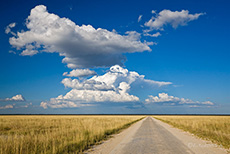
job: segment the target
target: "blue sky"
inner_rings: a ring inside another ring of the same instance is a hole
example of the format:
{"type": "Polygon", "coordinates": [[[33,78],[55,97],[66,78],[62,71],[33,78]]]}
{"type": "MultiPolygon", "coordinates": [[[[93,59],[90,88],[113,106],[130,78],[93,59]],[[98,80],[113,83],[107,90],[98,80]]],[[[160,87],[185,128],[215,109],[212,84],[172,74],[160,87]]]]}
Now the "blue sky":
{"type": "Polygon", "coordinates": [[[229,40],[230,40],[229,2],[224,0],[218,1],[140,1],[49,1],[21,1],[1,2],[0,11],[2,18],[0,26],[1,47],[0,74],[0,114],[26,113],[79,114],[102,113],[111,114],[117,113],[180,114],[207,114],[211,113],[229,114],[230,108],[230,64],[229,60],[230,54],[229,40]],[[42,13],[55,14],[58,18],[51,23],[49,18],[41,17],[42,13]],[[66,29],[63,31],[57,31],[54,23],[60,27],[66,29]],[[76,24],[68,26],[67,22],[64,17],[76,24]],[[161,35],[157,37],[145,36],[148,35],[157,34],[158,31],[161,35]],[[94,29],[92,33],[90,28],[81,25],[91,25],[94,29]],[[32,9],[40,11],[30,16],[32,9]],[[19,36],[16,32],[28,35],[19,36]],[[17,38],[10,42],[9,38],[17,38]],[[113,65],[121,65],[119,69],[113,65]],[[114,66],[115,71],[109,68],[114,66]],[[96,31],[99,27],[102,31],[96,31]],[[17,25],[8,26],[12,23],[17,25]],[[68,58],[62,62],[64,57],[68,58]],[[46,36],[50,32],[51,36],[46,36]],[[83,72],[83,76],[78,75],[83,72]],[[29,15],[30,19],[26,22],[29,15]]]}

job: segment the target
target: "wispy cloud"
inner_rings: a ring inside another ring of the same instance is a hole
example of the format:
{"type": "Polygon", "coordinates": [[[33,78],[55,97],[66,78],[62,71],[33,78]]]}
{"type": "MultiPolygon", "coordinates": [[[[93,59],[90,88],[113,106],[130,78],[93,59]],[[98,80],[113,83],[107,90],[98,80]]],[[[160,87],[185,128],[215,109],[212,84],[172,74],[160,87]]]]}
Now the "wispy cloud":
{"type": "Polygon", "coordinates": [[[201,105],[206,105],[210,106],[214,105],[214,103],[210,101],[201,102],[199,101],[194,101],[190,99],[180,98],[174,96],[170,96],[166,93],[159,93],[158,96],[155,96],[149,95],[149,98],[145,99],[146,104],[155,103],[159,104],[176,105],[190,105],[192,107],[197,107],[201,105]]]}
{"type": "Polygon", "coordinates": [[[12,105],[8,104],[10,105],[0,106],[0,109],[9,109],[13,108],[13,105],[12,105]]]}
{"type": "Polygon", "coordinates": [[[138,20],[139,23],[142,19],[142,16],[144,15],[139,15],[138,20]]]}
{"type": "Polygon", "coordinates": [[[8,34],[10,33],[11,34],[15,36],[17,35],[13,32],[10,30],[16,26],[16,23],[12,23],[8,25],[5,29],[5,33],[8,34]]]}
{"type": "Polygon", "coordinates": [[[173,28],[177,28],[179,26],[183,26],[187,25],[188,22],[198,19],[200,16],[205,14],[206,13],[201,13],[189,14],[189,11],[187,10],[177,11],[173,11],[165,9],[158,13],[154,12],[151,12],[155,14],[148,22],[145,22],[145,26],[149,27],[150,29],[159,30],[163,30],[163,27],[167,25],[171,25],[173,28]]]}
{"type": "Polygon", "coordinates": [[[25,102],[17,104],[16,103],[10,104],[8,104],[4,106],[0,106],[0,109],[7,109],[20,108],[29,108],[27,107],[32,106],[32,103],[23,103],[25,102]]]}
{"type": "Polygon", "coordinates": [[[16,54],[16,52],[11,50],[10,49],[9,53],[16,54]]]}
{"type": "Polygon", "coordinates": [[[162,35],[160,34],[162,33],[158,32],[154,34],[144,33],[144,36],[157,37],[162,35]]]}

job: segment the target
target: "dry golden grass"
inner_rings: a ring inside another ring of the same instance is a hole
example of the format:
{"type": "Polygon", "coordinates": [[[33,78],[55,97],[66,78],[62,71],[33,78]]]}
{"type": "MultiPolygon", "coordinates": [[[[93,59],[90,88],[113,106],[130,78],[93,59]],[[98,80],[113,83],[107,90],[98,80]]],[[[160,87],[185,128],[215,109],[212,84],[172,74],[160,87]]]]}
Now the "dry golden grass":
{"type": "Polygon", "coordinates": [[[175,127],[182,129],[200,137],[207,140],[211,140],[211,141],[220,145],[221,145],[227,149],[229,149],[230,147],[230,116],[154,116],[155,118],[167,123],[168,123],[175,127]]]}
{"type": "Polygon", "coordinates": [[[50,153],[54,154],[59,153],[80,153],[91,145],[95,144],[104,139],[109,135],[115,133],[124,128],[128,126],[136,121],[142,117],[140,116],[0,116],[0,153],[3,154],[31,154],[50,153]]]}

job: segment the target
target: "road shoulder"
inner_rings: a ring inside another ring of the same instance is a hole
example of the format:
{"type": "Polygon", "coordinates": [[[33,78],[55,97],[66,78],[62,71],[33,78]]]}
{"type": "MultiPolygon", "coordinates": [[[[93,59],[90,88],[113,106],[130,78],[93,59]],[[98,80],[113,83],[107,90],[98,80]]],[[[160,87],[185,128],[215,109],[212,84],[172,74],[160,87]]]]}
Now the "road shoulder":
{"type": "Polygon", "coordinates": [[[168,124],[154,118],[152,118],[152,119],[167,130],[177,138],[186,146],[192,151],[195,153],[200,154],[200,153],[205,154],[224,154],[228,153],[227,150],[218,145],[211,142],[212,141],[207,141],[203,140],[192,134],[179,129],[172,126],[168,124]]]}
{"type": "Polygon", "coordinates": [[[145,118],[135,123],[128,128],[124,130],[118,134],[112,135],[112,137],[111,138],[107,140],[102,142],[102,144],[96,145],[94,146],[88,150],[83,153],[87,154],[114,154],[119,153],[119,152],[122,148],[122,147],[126,145],[126,143],[127,143],[131,141],[133,136],[140,127],[142,123],[146,118],[145,118]]]}

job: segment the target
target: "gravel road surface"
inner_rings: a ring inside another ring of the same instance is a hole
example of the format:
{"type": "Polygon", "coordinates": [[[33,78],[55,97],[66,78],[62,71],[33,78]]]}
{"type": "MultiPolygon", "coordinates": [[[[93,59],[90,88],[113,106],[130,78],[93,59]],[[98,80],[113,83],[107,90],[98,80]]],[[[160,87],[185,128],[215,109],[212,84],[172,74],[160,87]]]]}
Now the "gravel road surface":
{"type": "Polygon", "coordinates": [[[217,145],[213,144],[210,142],[204,141],[186,132],[184,132],[158,120],[151,117],[147,117],[142,120],[136,123],[130,127],[119,134],[115,135],[110,139],[99,145],[85,152],[91,154],[223,154],[228,152],[217,145]]]}

